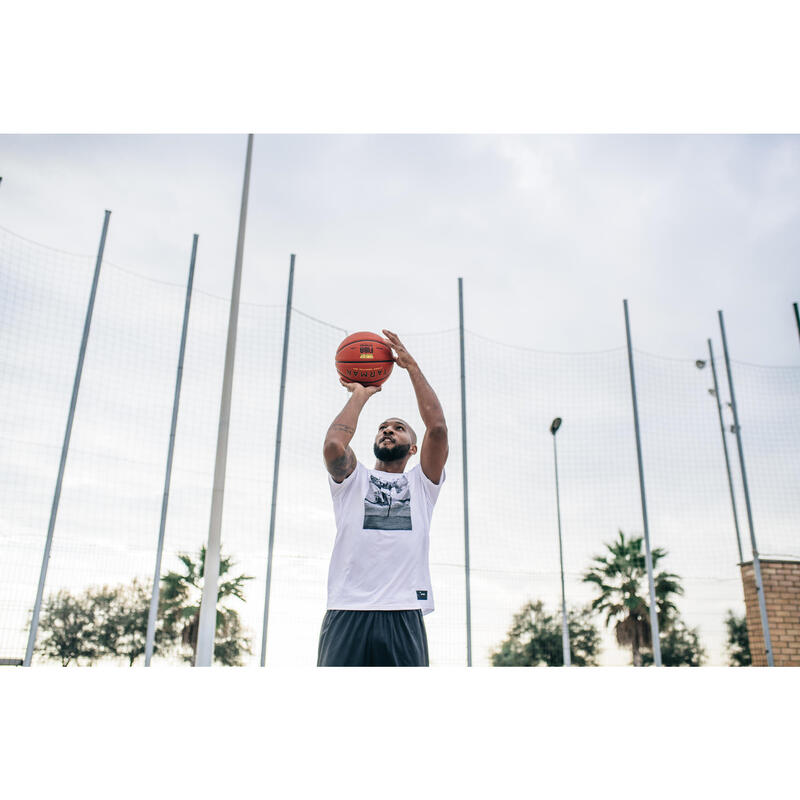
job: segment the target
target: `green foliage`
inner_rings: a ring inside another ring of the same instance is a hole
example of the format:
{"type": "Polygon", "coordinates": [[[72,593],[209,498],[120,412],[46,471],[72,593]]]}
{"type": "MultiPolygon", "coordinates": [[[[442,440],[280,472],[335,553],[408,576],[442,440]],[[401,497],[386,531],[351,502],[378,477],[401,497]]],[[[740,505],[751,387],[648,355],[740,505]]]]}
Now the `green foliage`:
{"type": "MultiPolygon", "coordinates": [[[[147,623],[151,596],[150,584],[143,584],[135,578],[131,585],[121,585],[115,588],[111,599],[108,618],[100,628],[99,635],[101,646],[110,655],[126,658],[131,667],[137,658],[145,653],[147,623]]],[[[155,630],[154,652],[158,652],[166,640],[158,623],[155,630]]]]}
{"type": "MultiPolygon", "coordinates": [[[[70,664],[92,664],[101,658],[125,658],[130,666],[145,653],[147,624],[151,597],[151,586],[134,579],[131,584],[89,589],[77,596],[63,590],[45,600],[40,617],[37,652],[48,659],[61,661],[63,666],[70,664]]],[[[206,547],[202,547],[197,562],[184,553],[178,556],[185,569],[181,572],[169,572],[162,577],[161,599],[155,631],[154,652],[174,653],[194,665],[197,642],[197,629],[206,547]]],[[[215,660],[223,665],[242,665],[244,654],[252,654],[251,643],[242,627],[238,612],[224,604],[232,599],[245,601],[243,586],[252,577],[240,575],[219,582],[215,645],[215,660]]],[[[229,574],[234,564],[231,557],[220,557],[220,578],[229,574]]]]}
{"type": "Polygon", "coordinates": [[[66,666],[72,662],[92,664],[100,654],[95,634],[95,607],[88,593],[78,597],[64,590],[60,590],[54,595],[49,596],[42,605],[39,621],[40,634],[36,651],[48,659],[61,661],[62,666],[66,666]]]}
{"type": "MultiPolygon", "coordinates": [[[[135,579],[131,585],[120,585],[113,587],[90,588],[76,596],[64,590],[48,598],[40,615],[38,652],[46,658],[61,660],[63,666],[73,663],[94,664],[99,658],[116,657],[125,658],[131,666],[137,658],[145,652],[145,640],[150,598],[150,588],[135,579]]],[[[154,647],[156,653],[164,639],[163,633],[157,627],[154,647]]]]}
{"type": "Polygon", "coordinates": [[[242,654],[252,654],[251,640],[244,633],[238,613],[232,610],[227,610],[218,613],[218,620],[214,648],[214,658],[217,663],[227,666],[241,666],[243,663],[242,654]]]}
{"type": "MultiPolygon", "coordinates": [[[[627,539],[620,530],[618,539],[606,544],[607,554],[593,557],[592,564],[583,577],[584,582],[595,584],[598,594],[591,606],[592,610],[605,614],[605,626],[614,628],[617,642],[624,647],[631,646],[633,666],[642,666],[644,651],[652,647],[649,613],[649,594],[643,536],[627,539]]],[[[651,551],[654,574],[654,585],[659,626],[666,630],[677,616],[677,608],[672,598],[683,594],[679,576],[663,571],[656,573],[656,564],[668,554],[662,548],[656,548],[651,551]]]]}
{"type": "Polygon", "coordinates": [[[725,620],[727,631],[727,643],[726,648],[728,653],[730,666],[751,666],[752,662],[747,625],[745,616],[739,617],[735,616],[732,610],[728,610],[725,620]]]}
{"type": "MultiPolygon", "coordinates": [[[[196,658],[201,596],[206,554],[206,548],[204,544],[196,561],[186,553],[178,555],[184,569],[180,572],[170,572],[162,576],[159,613],[162,618],[164,632],[171,640],[180,642],[179,652],[183,659],[194,665],[196,658]]],[[[252,654],[251,640],[243,634],[238,613],[226,605],[232,598],[245,602],[244,583],[254,578],[244,575],[222,579],[229,574],[235,564],[232,557],[220,555],[220,559],[214,656],[216,661],[226,666],[237,666],[242,664],[242,654],[252,654]]]]}
{"type": "MultiPolygon", "coordinates": [[[[701,666],[707,655],[700,642],[697,628],[689,629],[679,616],[675,615],[666,621],[663,628],[659,625],[662,665],[667,667],[684,666],[696,667],[701,666]]],[[[642,654],[642,662],[644,666],[653,665],[654,657],[652,650],[645,650],[642,654]]]]}
{"type": "MultiPolygon", "coordinates": [[[[491,655],[493,666],[537,666],[543,664],[550,666],[563,666],[562,622],[561,613],[548,614],[541,600],[529,602],[515,615],[507,637],[491,655]]],[[[592,621],[590,608],[578,609],[568,609],[567,620],[570,642],[570,659],[574,666],[596,666],[600,638],[596,627],[592,621]]]]}

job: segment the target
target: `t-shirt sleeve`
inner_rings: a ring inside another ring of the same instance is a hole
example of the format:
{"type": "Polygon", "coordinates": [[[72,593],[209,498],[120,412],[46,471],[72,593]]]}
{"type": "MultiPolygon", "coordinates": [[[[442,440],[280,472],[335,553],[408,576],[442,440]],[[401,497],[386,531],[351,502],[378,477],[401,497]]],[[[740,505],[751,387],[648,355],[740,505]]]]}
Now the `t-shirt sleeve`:
{"type": "Polygon", "coordinates": [[[340,500],[350,492],[357,481],[357,476],[361,470],[366,468],[358,461],[356,466],[350,475],[340,483],[335,482],[328,472],[328,482],[332,498],[336,500],[340,500]]]}
{"type": "Polygon", "coordinates": [[[420,464],[413,468],[417,471],[420,485],[422,488],[427,502],[430,508],[434,506],[438,498],[442,486],[445,480],[445,472],[444,467],[438,484],[433,483],[424,473],[420,464]]]}

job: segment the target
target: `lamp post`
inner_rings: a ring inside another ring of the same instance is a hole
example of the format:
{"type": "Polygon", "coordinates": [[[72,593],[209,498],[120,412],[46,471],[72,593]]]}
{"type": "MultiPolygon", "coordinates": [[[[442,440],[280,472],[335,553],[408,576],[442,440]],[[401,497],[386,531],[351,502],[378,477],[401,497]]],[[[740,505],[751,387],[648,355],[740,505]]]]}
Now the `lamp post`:
{"type": "MultiPolygon", "coordinates": [[[[744,560],[735,499],[735,495],[730,466],[730,463],[725,434],[725,430],[714,358],[711,339],[707,339],[710,361],[714,387],[708,390],[711,395],[715,397],[718,413],[723,446],[726,469],[730,492],[740,565],[744,560]]],[[[702,370],[706,365],[705,360],[698,360],[694,363],[698,369],[702,370]]]]}
{"type": "Polygon", "coordinates": [[[570,646],[565,595],[565,589],[563,555],[560,508],[556,438],[556,434],[562,423],[562,419],[557,417],[551,422],[550,431],[553,437],[555,477],[557,511],[560,569],[562,604],[562,636],[563,658],[564,666],[571,666],[570,646]]]}

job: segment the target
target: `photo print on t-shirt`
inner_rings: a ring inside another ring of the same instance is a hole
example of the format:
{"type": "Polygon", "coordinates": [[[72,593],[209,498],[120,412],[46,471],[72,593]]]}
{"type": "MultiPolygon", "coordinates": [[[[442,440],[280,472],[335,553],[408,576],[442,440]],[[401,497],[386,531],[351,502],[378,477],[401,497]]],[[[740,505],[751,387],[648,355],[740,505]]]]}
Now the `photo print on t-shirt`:
{"type": "Polygon", "coordinates": [[[412,526],[410,504],[410,493],[407,476],[403,474],[392,480],[386,480],[371,474],[366,497],[364,501],[365,512],[363,528],[373,530],[412,531],[412,526]]]}

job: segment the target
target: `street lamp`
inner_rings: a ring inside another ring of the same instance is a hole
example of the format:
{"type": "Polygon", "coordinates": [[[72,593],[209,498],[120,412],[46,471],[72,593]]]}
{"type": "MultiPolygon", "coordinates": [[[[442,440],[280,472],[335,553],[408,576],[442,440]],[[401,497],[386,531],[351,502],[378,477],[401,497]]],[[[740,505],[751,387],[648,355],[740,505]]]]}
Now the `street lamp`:
{"type": "MultiPolygon", "coordinates": [[[[709,351],[710,361],[713,378],[714,387],[709,389],[709,394],[715,397],[718,413],[726,467],[731,499],[740,565],[744,561],[735,498],[734,488],[732,480],[729,458],[725,434],[725,429],[720,400],[716,370],[711,340],[707,340],[709,351]]],[[[706,366],[706,362],[698,359],[695,363],[696,367],[701,370],[706,366]]]]}
{"type": "Polygon", "coordinates": [[[562,636],[563,658],[564,666],[571,666],[569,630],[568,629],[565,590],[563,556],[558,475],[557,460],[556,433],[559,429],[562,422],[561,418],[557,417],[551,422],[550,431],[553,436],[556,493],[558,528],[561,585],[562,601],[562,636]]]}

